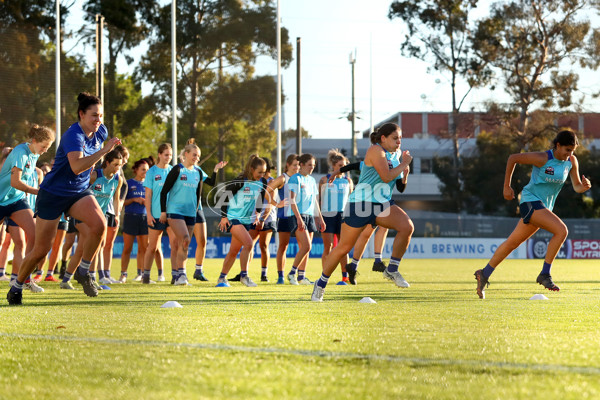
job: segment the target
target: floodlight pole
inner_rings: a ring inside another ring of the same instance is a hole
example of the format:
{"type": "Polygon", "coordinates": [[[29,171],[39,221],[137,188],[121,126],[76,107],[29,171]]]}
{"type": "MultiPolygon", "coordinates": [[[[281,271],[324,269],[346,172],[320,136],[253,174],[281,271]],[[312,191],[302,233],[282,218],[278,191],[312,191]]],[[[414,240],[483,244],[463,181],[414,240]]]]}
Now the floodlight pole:
{"type": "Polygon", "coordinates": [[[56,130],[55,141],[56,150],[57,152],[60,143],[61,119],[61,67],[60,63],[61,47],[61,35],[60,12],[60,0],[56,0],[56,43],[55,79],[55,89],[56,125],[55,132],[56,130]]]}
{"type": "Polygon", "coordinates": [[[349,62],[351,66],[351,114],[350,116],[352,133],[351,134],[351,156],[354,162],[357,157],[357,148],[355,128],[356,115],[355,110],[355,73],[356,53],[356,49],[353,55],[351,51],[349,58],[349,62]]]}
{"type": "Polygon", "coordinates": [[[297,120],[296,143],[296,152],[298,155],[302,154],[302,145],[301,122],[301,38],[297,36],[297,55],[296,59],[297,69],[297,120]]]}
{"type": "Polygon", "coordinates": [[[175,165],[178,163],[177,138],[177,80],[176,57],[177,53],[176,46],[176,13],[177,9],[176,4],[176,0],[172,0],[172,6],[171,11],[172,15],[171,26],[171,38],[172,56],[171,60],[172,72],[172,150],[174,155],[172,159],[172,164],[175,165]]]}
{"type": "Polygon", "coordinates": [[[102,49],[103,39],[103,33],[104,17],[100,14],[96,14],[95,18],[96,24],[96,53],[97,57],[96,72],[96,94],[104,103],[104,69],[102,49]]]}
{"type": "Polygon", "coordinates": [[[276,128],[277,134],[277,176],[281,175],[282,171],[281,167],[282,157],[281,128],[282,130],[281,117],[282,106],[281,101],[281,94],[282,90],[281,85],[281,25],[280,4],[280,0],[277,0],[276,29],[277,64],[277,75],[276,84],[277,88],[276,92],[277,100],[276,98],[277,110],[277,124],[276,128]]]}

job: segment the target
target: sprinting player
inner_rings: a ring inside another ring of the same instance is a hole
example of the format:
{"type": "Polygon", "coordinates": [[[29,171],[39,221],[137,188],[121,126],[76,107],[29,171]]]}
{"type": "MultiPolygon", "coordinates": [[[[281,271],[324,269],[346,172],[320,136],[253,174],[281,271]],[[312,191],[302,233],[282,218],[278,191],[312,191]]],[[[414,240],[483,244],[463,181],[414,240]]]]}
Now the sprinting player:
{"type": "Polygon", "coordinates": [[[414,225],[406,213],[392,201],[392,188],[398,183],[401,174],[409,165],[412,159],[408,150],[400,154],[401,136],[401,129],[397,124],[389,123],[383,125],[370,135],[372,145],[367,150],[357,186],[350,196],[342,225],[341,240],[325,260],[321,277],[315,282],[311,299],[318,302],[322,301],[327,282],[343,256],[349,253],[361,233],[368,224],[381,226],[398,231],[394,240],[392,255],[390,263],[384,273],[384,277],[393,281],[400,287],[408,287],[409,285],[398,271],[398,265],[407,249],[414,229],[414,225]]]}
{"type": "MultiPolygon", "coordinates": [[[[206,219],[203,211],[201,199],[198,203],[198,208],[196,214],[196,222],[194,226],[194,235],[196,239],[195,266],[194,279],[201,281],[209,281],[203,274],[203,264],[206,252],[206,240],[207,236],[206,219]]],[[[226,166],[228,162],[226,161],[221,161],[213,168],[213,173],[210,178],[208,176],[202,169],[201,167],[197,167],[201,175],[200,189],[200,194],[202,194],[202,189],[203,183],[212,186],[216,185],[217,172],[226,166]]]]}
{"type": "Polygon", "coordinates": [[[102,266],[103,265],[105,278],[114,284],[117,283],[126,283],[127,275],[121,275],[118,280],[111,276],[111,270],[113,255],[114,242],[117,235],[120,222],[120,216],[123,209],[124,202],[128,189],[127,181],[124,176],[123,170],[128,161],[130,155],[128,149],[122,145],[117,145],[114,149],[120,152],[123,158],[123,163],[121,169],[117,174],[121,183],[119,195],[119,202],[115,203],[111,202],[108,207],[107,216],[107,232],[104,245],[101,251],[103,258],[102,266]]]}
{"type": "MultiPolygon", "coordinates": [[[[100,98],[81,92],[78,98],[78,122],[72,125],[62,136],[53,167],[44,180],[39,190],[37,202],[38,207],[37,222],[35,226],[35,236],[42,238],[54,237],[61,215],[64,211],[75,218],[84,222],[90,230],[90,235],[84,245],[82,262],[76,275],[78,281],[84,288],[85,293],[89,296],[97,296],[97,292],[88,273],[90,263],[97,251],[106,226],[102,211],[88,188],[91,168],[120,141],[117,137],[107,140],[108,134],[106,127],[102,124],[103,108],[100,98]],[[104,141],[107,145],[101,147],[104,141]]],[[[17,305],[22,304],[22,294],[23,282],[36,266],[50,251],[53,242],[45,240],[36,240],[23,261],[18,278],[7,294],[8,304],[17,305]]]]}
{"type": "Polygon", "coordinates": [[[249,232],[252,228],[252,218],[255,211],[261,215],[256,221],[256,231],[261,228],[266,216],[262,215],[262,204],[266,195],[266,181],[264,177],[266,170],[266,161],[256,155],[252,155],[246,165],[244,172],[234,180],[226,184],[221,198],[222,208],[221,206],[222,217],[218,227],[222,232],[229,231],[232,235],[229,251],[224,260],[222,269],[216,287],[230,287],[226,277],[234,263],[238,253],[240,254],[240,263],[241,267],[240,282],[247,287],[256,287],[257,285],[248,275],[247,270],[252,250],[253,241],[249,232]],[[224,196],[228,196],[228,201],[224,200],[224,196]]]}
{"type": "Polygon", "coordinates": [[[299,159],[300,168],[298,173],[294,174],[290,179],[288,183],[290,190],[290,207],[295,218],[292,218],[293,224],[293,230],[296,234],[296,238],[299,246],[292,268],[287,276],[290,284],[297,285],[309,285],[313,283],[305,276],[305,271],[311,248],[313,235],[318,229],[321,233],[326,229],[317,200],[318,196],[318,188],[315,180],[311,175],[316,164],[315,158],[310,154],[303,154],[299,159]],[[296,272],[298,272],[298,276],[296,279],[296,272]]]}
{"type": "MultiPolygon", "coordinates": [[[[333,247],[335,238],[339,241],[341,229],[343,213],[349,196],[353,189],[353,183],[351,179],[341,173],[335,175],[329,174],[321,178],[319,185],[319,190],[321,205],[321,210],[326,227],[322,235],[324,247],[323,249],[322,260],[325,260],[333,247]]],[[[344,155],[337,149],[333,149],[328,152],[327,161],[332,172],[338,170],[347,165],[348,161],[344,155]]],[[[342,271],[342,283],[349,283],[348,274],[346,270],[347,261],[347,257],[343,256],[340,263],[342,271]]]]}
{"type": "MultiPolygon", "coordinates": [[[[8,254],[11,241],[10,235],[8,234],[6,226],[7,226],[7,219],[2,219],[0,227],[0,281],[10,281],[10,277],[6,275],[6,267],[8,260],[8,254]]],[[[1,169],[6,159],[12,150],[12,147],[4,147],[0,153],[0,169],[1,169]]]]}
{"type": "Polygon", "coordinates": [[[190,240],[195,223],[198,204],[200,200],[201,174],[197,165],[200,158],[200,150],[193,138],[188,140],[187,144],[181,152],[179,158],[182,162],[173,167],[168,174],[162,189],[160,197],[161,215],[159,220],[167,220],[177,242],[177,251],[171,253],[171,261],[177,274],[174,278],[174,285],[189,285],[185,270],[190,240]]]}
{"type": "Polygon", "coordinates": [[[148,163],[145,159],[140,159],[134,163],[133,167],[134,177],[127,181],[128,190],[124,202],[123,233],[123,241],[124,245],[121,260],[121,276],[127,276],[127,272],[134,241],[137,239],[137,274],[133,281],[137,282],[142,281],[142,275],[144,268],[144,257],[147,246],[148,238],[148,232],[147,217],[145,203],[145,193],[144,182],[146,174],[150,167],[148,163]]]}
{"type": "MultiPolygon", "coordinates": [[[[115,149],[105,155],[101,168],[96,169],[91,173],[90,180],[90,188],[100,208],[105,214],[105,218],[109,218],[106,214],[108,208],[108,204],[119,201],[118,195],[121,182],[117,174],[121,168],[123,159],[121,153],[115,149]]],[[[77,228],[79,232],[79,241],[60,285],[64,289],[73,289],[70,280],[78,266],[81,260],[84,245],[88,239],[89,229],[84,223],[80,223],[76,221],[77,228]]],[[[93,283],[97,290],[102,290],[95,280],[95,268],[102,256],[100,252],[91,260],[90,269],[90,273],[93,283]]],[[[109,283],[105,280],[104,271],[100,269],[100,275],[101,283],[109,283]]],[[[101,240],[104,241],[106,234],[105,232],[101,240]]]]}
{"type": "MultiPolygon", "coordinates": [[[[283,206],[278,208],[277,213],[277,230],[279,239],[279,243],[276,257],[278,274],[277,284],[285,284],[284,271],[286,260],[286,255],[291,235],[293,232],[294,226],[289,208],[289,189],[288,182],[290,177],[299,171],[299,164],[298,155],[294,154],[289,154],[286,159],[286,169],[284,173],[269,183],[267,189],[267,198],[275,198],[276,191],[283,206]]],[[[269,214],[271,206],[267,204],[265,212],[269,214]]]]}
{"type": "MultiPolygon", "coordinates": [[[[49,128],[33,124],[29,132],[29,142],[20,144],[13,149],[7,157],[0,171],[0,219],[7,218],[8,229],[14,244],[13,257],[13,274],[20,274],[23,260],[26,254],[33,248],[35,240],[35,224],[32,208],[27,199],[28,194],[38,194],[38,178],[36,163],[40,155],[46,152],[53,142],[55,138],[54,132],[49,128]]],[[[15,278],[12,283],[13,293],[22,293],[23,286],[32,270],[26,275],[21,274],[22,280],[15,278]]],[[[33,282],[27,282],[26,288],[36,292],[44,292],[33,282]]]]}
{"type": "MultiPolygon", "coordinates": [[[[167,219],[161,220],[160,198],[161,192],[168,174],[172,168],[170,164],[173,154],[171,144],[165,143],[158,146],[158,162],[150,168],[146,175],[144,183],[145,191],[145,202],[148,230],[148,246],[144,258],[144,275],[141,283],[150,283],[150,274],[152,266],[156,256],[158,256],[157,264],[158,270],[158,276],[157,280],[161,282],[165,281],[163,270],[164,263],[160,244],[162,235],[166,230],[168,233],[172,256],[177,253],[177,242],[174,234],[167,224],[167,219]]],[[[174,263],[172,263],[173,279],[176,275],[176,268],[174,263]]]]}
{"type": "Polygon", "coordinates": [[[521,218],[511,235],[497,249],[485,268],[475,271],[475,277],[477,281],[477,293],[480,299],[485,299],[485,289],[489,284],[489,278],[496,268],[509,254],[541,228],[551,233],[552,237],[548,244],[542,269],[536,280],[537,283],[552,291],[560,291],[559,287],[553,282],[551,275],[551,266],[562,245],[567,237],[568,231],[566,226],[558,216],[552,212],[555,200],[566,180],[570,175],[573,188],[578,193],[582,193],[591,188],[591,182],[584,176],[579,177],[579,167],[577,157],[573,154],[578,145],[578,139],[574,132],[567,130],[559,131],[553,142],[554,148],[545,152],[516,153],[509,156],[506,167],[503,193],[505,200],[511,200],[515,198],[514,191],[511,186],[512,175],[516,164],[533,165],[530,181],[522,190],[520,204],[520,210],[521,218]]]}

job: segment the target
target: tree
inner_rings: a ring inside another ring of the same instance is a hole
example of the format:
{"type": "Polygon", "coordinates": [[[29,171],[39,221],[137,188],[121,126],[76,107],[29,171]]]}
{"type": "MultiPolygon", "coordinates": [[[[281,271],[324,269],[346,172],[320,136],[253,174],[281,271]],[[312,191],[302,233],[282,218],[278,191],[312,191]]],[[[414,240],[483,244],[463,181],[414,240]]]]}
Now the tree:
{"type": "MultiPolygon", "coordinates": [[[[501,77],[513,103],[509,108],[517,112],[518,116],[516,124],[511,121],[509,125],[521,148],[525,147],[538,132],[529,130],[530,113],[533,105],[537,102],[550,111],[556,107],[563,110],[574,105],[579,75],[575,71],[576,66],[596,70],[600,64],[600,32],[592,28],[589,18],[590,12],[598,12],[600,6],[596,0],[547,0],[543,1],[529,0],[516,0],[508,2],[498,2],[492,6],[490,17],[480,20],[471,45],[482,60],[486,60],[501,77]]],[[[583,97],[579,97],[579,101],[583,101],[583,97]]]]}
{"type": "MultiPolygon", "coordinates": [[[[216,72],[218,63],[226,63],[234,73],[239,74],[242,80],[252,78],[254,72],[253,63],[258,55],[274,55],[276,48],[276,11],[272,5],[272,1],[254,0],[228,0],[224,1],[210,0],[185,0],[177,3],[177,57],[179,81],[178,92],[178,106],[182,113],[181,121],[188,126],[187,137],[195,137],[198,126],[198,112],[205,97],[219,82],[219,77],[216,72]]],[[[162,8],[151,21],[156,30],[156,35],[151,39],[148,52],[143,58],[139,71],[142,76],[155,84],[154,97],[162,109],[169,109],[171,94],[171,68],[170,64],[171,52],[170,44],[171,38],[170,24],[171,18],[171,5],[162,8]]],[[[287,65],[291,59],[291,47],[286,29],[282,29],[282,64],[287,65]]]]}

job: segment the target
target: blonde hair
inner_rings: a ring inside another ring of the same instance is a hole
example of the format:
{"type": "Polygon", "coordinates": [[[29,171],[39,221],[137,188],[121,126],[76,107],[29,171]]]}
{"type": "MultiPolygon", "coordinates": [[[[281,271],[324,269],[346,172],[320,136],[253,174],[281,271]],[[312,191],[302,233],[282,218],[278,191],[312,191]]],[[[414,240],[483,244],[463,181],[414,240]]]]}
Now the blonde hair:
{"type": "Polygon", "coordinates": [[[338,150],[340,149],[330,149],[327,156],[327,161],[330,168],[332,170],[334,165],[343,160],[346,160],[346,157],[338,150]]]}
{"type": "Polygon", "coordinates": [[[190,138],[182,150],[179,155],[179,159],[182,163],[184,160],[184,154],[189,152],[193,150],[195,148],[197,148],[199,152],[199,156],[201,153],[201,151],[199,147],[195,144],[195,140],[194,138],[190,138]]]}
{"type": "Polygon", "coordinates": [[[55,141],[55,135],[54,131],[50,128],[45,126],[41,126],[33,123],[28,134],[29,139],[34,140],[38,143],[49,141],[55,141]]]}
{"type": "Polygon", "coordinates": [[[262,165],[266,167],[266,161],[262,158],[260,157],[256,154],[252,154],[249,159],[245,167],[244,172],[241,177],[243,177],[250,180],[252,179],[252,170],[254,170],[258,168],[258,167],[262,165]]]}

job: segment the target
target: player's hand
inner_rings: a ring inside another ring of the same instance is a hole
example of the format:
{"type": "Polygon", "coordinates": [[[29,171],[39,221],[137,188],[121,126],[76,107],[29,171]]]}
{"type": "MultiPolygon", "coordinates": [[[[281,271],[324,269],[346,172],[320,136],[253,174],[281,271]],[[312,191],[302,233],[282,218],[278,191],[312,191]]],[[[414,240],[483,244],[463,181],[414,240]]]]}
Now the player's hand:
{"type": "Polygon", "coordinates": [[[340,172],[339,169],[335,169],[337,170],[333,170],[329,178],[328,179],[328,184],[331,185],[332,185],[334,180],[335,180],[337,175],[341,173],[340,172]]]}
{"type": "Polygon", "coordinates": [[[121,140],[119,138],[115,137],[113,137],[106,141],[104,146],[107,150],[106,151],[107,153],[114,149],[114,147],[115,147],[121,144],[121,140]]]}
{"type": "Polygon", "coordinates": [[[404,163],[408,166],[411,162],[413,158],[408,150],[406,150],[402,152],[402,163],[404,163]]]}
{"type": "Polygon", "coordinates": [[[214,169],[214,172],[219,172],[217,171],[225,167],[228,163],[228,161],[221,161],[217,164],[216,165],[214,169]]]}
{"type": "Polygon", "coordinates": [[[507,186],[509,187],[504,187],[503,191],[503,195],[506,200],[513,200],[515,197],[514,190],[511,188],[513,187],[507,186]]]}
{"type": "Polygon", "coordinates": [[[283,208],[289,206],[289,200],[287,199],[283,199],[277,204],[277,208],[283,208]]]}
{"type": "Polygon", "coordinates": [[[581,179],[584,190],[585,191],[589,190],[591,188],[591,184],[590,180],[583,175],[582,175],[581,179]]]}
{"type": "Polygon", "coordinates": [[[297,218],[297,224],[298,228],[296,228],[300,231],[302,231],[306,230],[306,226],[302,218],[297,218]]]}
{"type": "Polygon", "coordinates": [[[147,214],[147,222],[149,226],[154,226],[156,222],[156,221],[151,214],[147,214]]]}
{"type": "Polygon", "coordinates": [[[228,218],[224,217],[223,217],[219,223],[218,227],[221,232],[226,232],[230,225],[228,218]]]}
{"type": "Polygon", "coordinates": [[[159,218],[159,222],[163,223],[164,225],[167,221],[167,213],[165,212],[161,212],[161,214],[159,218]]]}
{"type": "Polygon", "coordinates": [[[326,225],[323,219],[322,218],[318,218],[317,221],[318,227],[320,232],[323,233],[325,231],[326,227],[326,225]]]}

